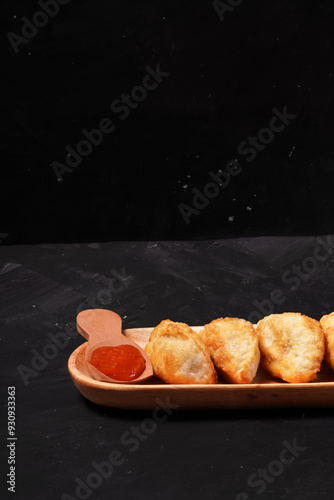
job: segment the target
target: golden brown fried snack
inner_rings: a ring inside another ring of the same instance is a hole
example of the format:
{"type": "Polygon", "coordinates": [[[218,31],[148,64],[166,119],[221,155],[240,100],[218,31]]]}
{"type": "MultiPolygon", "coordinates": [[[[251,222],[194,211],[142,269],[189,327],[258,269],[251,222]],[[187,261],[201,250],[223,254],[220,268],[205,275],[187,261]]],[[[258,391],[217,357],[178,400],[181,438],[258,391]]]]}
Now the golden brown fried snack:
{"type": "Polygon", "coordinates": [[[218,372],[229,382],[241,384],[247,384],[252,382],[256,374],[260,359],[260,351],[258,345],[258,339],[252,324],[244,319],[234,318],[219,318],[204,326],[204,329],[198,334],[209,350],[215,366],[218,372]]]}
{"type": "Polygon", "coordinates": [[[334,370],[334,311],[330,315],[325,315],[320,319],[320,323],[324,333],[325,339],[325,359],[328,365],[334,370]]]}
{"type": "Polygon", "coordinates": [[[316,378],[316,374],[320,369],[325,351],[325,347],[324,334],[319,322],[313,319],[298,313],[284,313],[282,314],[273,314],[266,317],[259,321],[256,330],[258,335],[261,354],[261,366],[272,375],[291,383],[301,383],[308,382],[316,378]]]}
{"type": "Polygon", "coordinates": [[[217,375],[207,349],[198,336],[189,326],[183,323],[176,323],[169,320],[163,320],[151,333],[149,342],[146,346],[145,349],[151,360],[155,374],[167,383],[176,384],[213,384],[217,382],[217,375]]]}

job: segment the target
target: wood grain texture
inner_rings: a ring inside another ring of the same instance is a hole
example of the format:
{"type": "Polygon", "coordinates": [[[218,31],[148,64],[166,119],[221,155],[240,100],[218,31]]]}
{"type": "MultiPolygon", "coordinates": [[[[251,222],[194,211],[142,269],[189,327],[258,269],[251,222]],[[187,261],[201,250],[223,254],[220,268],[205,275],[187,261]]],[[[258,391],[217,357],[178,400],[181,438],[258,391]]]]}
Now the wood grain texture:
{"type": "MultiPolygon", "coordinates": [[[[139,384],[115,384],[96,381],[90,375],[85,357],[86,343],[80,346],[71,354],[68,364],[69,371],[75,386],[87,399],[99,405],[125,409],[154,409],[157,405],[159,399],[169,397],[172,404],[178,405],[180,409],[245,409],[303,407],[334,407],[334,372],[323,364],[316,380],[310,383],[298,384],[289,384],[274,378],[260,368],[255,379],[252,384],[229,384],[220,379],[217,385],[182,385],[166,384],[156,377],[139,384]]],[[[136,328],[122,331],[126,336],[143,348],[148,341],[152,328],[136,328]]],[[[202,326],[191,327],[198,331],[202,326]]]]}

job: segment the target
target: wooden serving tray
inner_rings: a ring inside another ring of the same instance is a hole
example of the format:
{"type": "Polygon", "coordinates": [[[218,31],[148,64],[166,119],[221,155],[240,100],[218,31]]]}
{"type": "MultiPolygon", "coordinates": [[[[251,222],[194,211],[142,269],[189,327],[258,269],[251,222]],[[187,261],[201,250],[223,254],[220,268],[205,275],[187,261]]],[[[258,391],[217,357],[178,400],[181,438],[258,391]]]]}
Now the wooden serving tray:
{"type": "MultiPolygon", "coordinates": [[[[116,384],[97,381],[90,376],[85,357],[86,342],[78,347],[71,355],[68,362],[68,368],[73,382],[82,395],[92,402],[104,406],[125,409],[154,409],[164,405],[173,409],[216,409],[244,409],[298,407],[334,407],[334,373],[324,362],[314,382],[297,384],[289,384],[272,377],[259,367],[257,375],[252,384],[230,384],[220,379],[217,384],[209,385],[186,385],[166,384],[156,377],[137,384],[116,384]]],[[[150,334],[152,328],[139,328],[124,330],[124,334],[143,348],[148,343],[150,334]]],[[[191,327],[197,332],[204,327],[191,327]]]]}

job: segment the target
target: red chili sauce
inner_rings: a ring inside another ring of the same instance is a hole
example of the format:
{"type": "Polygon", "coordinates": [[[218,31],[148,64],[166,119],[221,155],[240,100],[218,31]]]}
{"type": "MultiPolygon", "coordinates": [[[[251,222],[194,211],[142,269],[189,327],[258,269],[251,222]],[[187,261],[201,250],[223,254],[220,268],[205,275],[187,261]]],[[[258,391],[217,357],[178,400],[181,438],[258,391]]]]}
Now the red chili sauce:
{"type": "Polygon", "coordinates": [[[91,357],[90,362],[95,367],[104,374],[116,380],[125,381],[129,381],[137,378],[144,371],[146,363],[144,358],[138,349],[131,345],[126,344],[114,347],[110,346],[101,347],[94,350],[91,357]]]}

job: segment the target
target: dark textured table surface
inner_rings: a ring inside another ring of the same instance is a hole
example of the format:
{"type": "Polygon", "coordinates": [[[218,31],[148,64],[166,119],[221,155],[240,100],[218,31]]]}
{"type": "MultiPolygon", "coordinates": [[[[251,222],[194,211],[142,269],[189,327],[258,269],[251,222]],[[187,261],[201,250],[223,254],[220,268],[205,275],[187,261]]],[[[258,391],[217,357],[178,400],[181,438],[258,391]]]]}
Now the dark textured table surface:
{"type": "Polygon", "coordinates": [[[160,422],[152,421],[152,411],[128,411],[99,407],[84,399],[72,384],[67,369],[67,361],[71,353],[84,340],[72,331],[77,312],[85,308],[105,307],[121,314],[125,328],[152,326],[166,318],[194,325],[204,324],[219,316],[239,316],[253,321],[270,312],[298,311],[318,319],[334,309],[334,240],[331,236],[291,238],[261,238],[218,241],[168,242],[124,242],[1,247],[0,288],[3,422],[6,418],[7,386],[14,386],[16,394],[15,495],[7,491],[4,478],[9,469],[5,426],[2,432],[2,498],[31,499],[153,499],[170,500],[214,498],[225,499],[332,499],[334,482],[332,470],[334,421],[332,409],[309,408],[251,411],[160,411],[160,422]]]}

